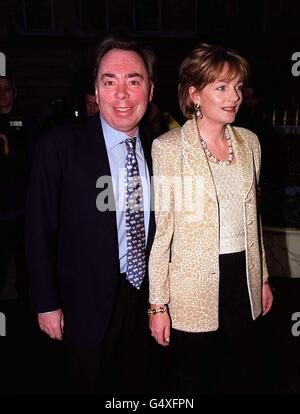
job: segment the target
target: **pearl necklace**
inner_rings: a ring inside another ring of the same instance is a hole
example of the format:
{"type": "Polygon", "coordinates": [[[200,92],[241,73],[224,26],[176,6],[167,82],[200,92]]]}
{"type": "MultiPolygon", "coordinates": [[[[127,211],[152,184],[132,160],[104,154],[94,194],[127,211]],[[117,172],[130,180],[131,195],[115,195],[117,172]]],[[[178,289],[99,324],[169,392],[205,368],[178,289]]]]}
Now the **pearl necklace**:
{"type": "Polygon", "coordinates": [[[227,166],[230,165],[233,159],[233,150],[231,138],[227,128],[225,128],[225,134],[228,145],[228,156],[227,160],[222,161],[213,154],[212,153],[208,148],[206,143],[199,133],[200,141],[207,156],[210,160],[218,164],[227,166]]]}

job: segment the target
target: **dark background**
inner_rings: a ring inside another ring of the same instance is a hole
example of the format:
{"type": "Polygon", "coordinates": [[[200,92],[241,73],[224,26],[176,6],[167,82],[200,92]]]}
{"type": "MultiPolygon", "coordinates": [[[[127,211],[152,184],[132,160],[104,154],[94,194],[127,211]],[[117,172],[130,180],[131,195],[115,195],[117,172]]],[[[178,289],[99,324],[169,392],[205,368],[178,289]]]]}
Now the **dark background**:
{"type": "Polygon", "coordinates": [[[76,100],[81,94],[89,68],[93,66],[96,46],[108,31],[123,27],[143,44],[152,48],[157,55],[158,77],[155,100],[162,108],[171,112],[182,121],[177,102],[177,70],[181,61],[197,42],[204,41],[233,47],[249,60],[253,74],[253,83],[264,107],[264,116],[269,117],[275,107],[278,119],[283,116],[283,110],[287,109],[288,117],[292,119],[299,104],[300,86],[300,79],[291,74],[292,54],[300,49],[300,33],[299,26],[300,4],[299,0],[254,0],[250,2],[238,0],[118,0],[111,1],[96,0],[0,0],[0,50],[7,55],[8,70],[13,73],[17,81],[19,102],[30,113],[43,118],[49,114],[49,100],[55,97],[65,98],[69,113],[73,110],[76,100]]]}
{"type": "MultiPolygon", "coordinates": [[[[12,73],[16,80],[18,92],[18,102],[24,112],[37,118],[41,123],[52,114],[53,108],[50,103],[54,99],[60,99],[66,103],[66,115],[71,116],[86,87],[94,61],[97,44],[110,30],[123,28],[144,45],[152,48],[157,57],[157,72],[158,76],[154,100],[164,110],[171,112],[179,121],[184,122],[177,103],[177,72],[180,62],[197,43],[203,41],[229,46],[239,51],[249,62],[252,69],[252,82],[259,99],[260,116],[264,124],[264,133],[259,135],[263,151],[262,197],[264,201],[263,222],[267,224],[285,224],[282,220],[282,196],[286,187],[300,185],[300,133],[291,135],[275,131],[272,124],[282,125],[285,109],[287,114],[286,125],[295,125],[295,112],[299,108],[300,76],[292,76],[292,54],[300,50],[300,0],[294,0],[105,0],[0,0],[0,51],[5,53],[7,60],[7,71],[12,73]],[[273,119],[274,109],[276,113],[275,123],[273,119]]],[[[14,302],[2,301],[0,309],[7,317],[7,338],[1,338],[0,366],[1,372],[0,393],[60,393],[64,361],[61,343],[53,341],[38,330],[35,316],[28,307],[16,306],[14,302]]],[[[273,310],[265,319],[266,343],[260,345],[268,350],[269,356],[265,369],[269,371],[269,380],[274,393],[300,393],[299,337],[291,336],[292,314],[300,311],[300,278],[276,277],[271,276],[275,290],[275,300],[273,310]]],[[[300,215],[294,221],[294,226],[300,227],[300,215]]]]}

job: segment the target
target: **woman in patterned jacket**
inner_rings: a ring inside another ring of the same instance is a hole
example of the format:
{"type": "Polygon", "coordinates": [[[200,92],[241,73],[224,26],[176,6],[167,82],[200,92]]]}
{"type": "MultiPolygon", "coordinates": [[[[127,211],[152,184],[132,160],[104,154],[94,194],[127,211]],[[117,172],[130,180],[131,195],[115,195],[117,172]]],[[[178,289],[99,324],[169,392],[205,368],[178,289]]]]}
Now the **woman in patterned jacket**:
{"type": "Polygon", "coordinates": [[[242,100],[242,91],[246,84],[249,74],[248,62],[234,50],[200,43],[182,63],[179,70],[179,101],[181,109],[188,121],[180,128],[174,129],[155,139],[152,152],[154,169],[156,232],[149,263],[150,293],[150,329],[154,338],[160,345],[169,346],[176,375],[176,390],[184,392],[209,392],[219,390],[238,392],[261,391],[264,366],[262,359],[263,344],[259,335],[259,320],[271,309],[273,298],[269,284],[262,238],[262,231],[257,202],[257,192],[260,169],[260,147],[257,135],[246,129],[232,126],[242,100]],[[226,374],[226,388],[217,388],[220,371],[226,374]]]}

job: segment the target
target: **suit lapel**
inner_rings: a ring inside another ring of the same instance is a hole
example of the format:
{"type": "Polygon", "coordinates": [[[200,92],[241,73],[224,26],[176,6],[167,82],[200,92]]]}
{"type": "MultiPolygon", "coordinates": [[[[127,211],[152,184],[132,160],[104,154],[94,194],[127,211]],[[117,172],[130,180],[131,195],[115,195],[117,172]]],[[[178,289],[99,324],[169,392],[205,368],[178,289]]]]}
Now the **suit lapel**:
{"type": "Polygon", "coordinates": [[[96,115],[87,122],[88,136],[87,138],[90,143],[91,148],[92,152],[90,159],[91,167],[96,169],[98,172],[98,176],[111,175],[108,156],[105,143],[99,115],[96,115]]]}
{"type": "MultiPolygon", "coordinates": [[[[111,173],[108,156],[105,143],[99,115],[96,115],[89,120],[87,124],[88,135],[87,138],[90,145],[89,164],[88,168],[91,168],[94,172],[94,176],[98,177],[111,177],[111,173]]],[[[117,223],[116,219],[115,202],[112,192],[112,199],[113,209],[104,211],[98,214],[105,214],[106,225],[105,225],[103,230],[106,231],[108,239],[110,239],[116,248],[118,248],[117,223]]],[[[111,192],[113,190],[111,186],[111,192]]]]}
{"type": "MultiPolygon", "coordinates": [[[[185,170],[185,174],[189,174],[195,176],[199,176],[203,177],[204,183],[204,188],[210,198],[215,200],[216,196],[216,192],[213,179],[207,159],[199,138],[199,134],[195,118],[186,122],[182,128],[183,150],[184,163],[186,163],[188,168],[185,170]]],[[[242,181],[244,198],[246,198],[251,188],[254,179],[253,156],[252,150],[242,137],[240,133],[233,126],[227,125],[232,141],[233,149],[235,154],[242,181]]]]}
{"type": "Polygon", "coordinates": [[[207,161],[205,153],[200,141],[199,134],[195,118],[186,122],[182,128],[183,150],[183,163],[186,167],[185,168],[184,174],[188,176],[199,177],[203,180],[204,189],[208,196],[212,200],[216,200],[216,193],[212,175],[210,169],[209,164],[207,161]]]}
{"type": "Polygon", "coordinates": [[[253,183],[254,178],[253,155],[251,147],[246,143],[242,136],[237,130],[237,129],[229,125],[228,126],[228,130],[232,140],[233,149],[235,154],[241,177],[242,181],[244,198],[246,198],[250,190],[253,183]]]}
{"type": "MultiPolygon", "coordinates": [[[[142,124],[140,129],[140,133],[141,143],[143,150],[148,169],[149,172],[150,182],[152,185],[152,179],[153,173],[152,164],[151,149],[153,140],[153,136],[143,124],[142,124]]],[[[149,255],[151,246],[153,242],[155,230],[155,219],[154,215],[152,202],[154,198],[152,193],[153,191],[153,185],[150,186],[151,196],[151,201],[150,210],[151,208],[150,214],[149,229],[147,241],[147,255],[149,255]]]]}
{"type": "Polygon", "coordinates": [[[140,134],[141,143],[143,150],[148,169],[150,177],[152,177],[152,166],[151,149],[153,138],[152,136],[150,137],[145,128],[141,127],[140,134]]]}

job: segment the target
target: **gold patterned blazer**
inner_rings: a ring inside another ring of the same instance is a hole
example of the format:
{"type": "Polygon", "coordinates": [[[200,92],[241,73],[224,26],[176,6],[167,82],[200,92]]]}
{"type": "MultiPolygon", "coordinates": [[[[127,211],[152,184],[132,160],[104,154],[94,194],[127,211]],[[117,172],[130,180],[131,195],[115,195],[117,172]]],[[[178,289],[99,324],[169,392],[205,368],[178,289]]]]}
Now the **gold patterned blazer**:
{"type": "MultiPolygon", "coordinates": [[[[199,332],[212,331],[218,329],[219,261],[219,221],[217,195],[209,165],[200,141],[196,121],[192,119],[187,121],[182,128],[173,129],[156,139],[153,144],[152,151],[153,160],[156,231],[149,262],[150,304],[168,304],[173,328],[189,332],[199,332]]],[[[263,246],[261,224],[256,201],[256,192],[260,169],[260,146],[257,136],[248,129],[228,126],[242,182],[243,194],[243,214],[245,241],[247,281],[253,319],[256,319],[262,310],[261,301],[262,284],[268,277],[263,246]]]]}

